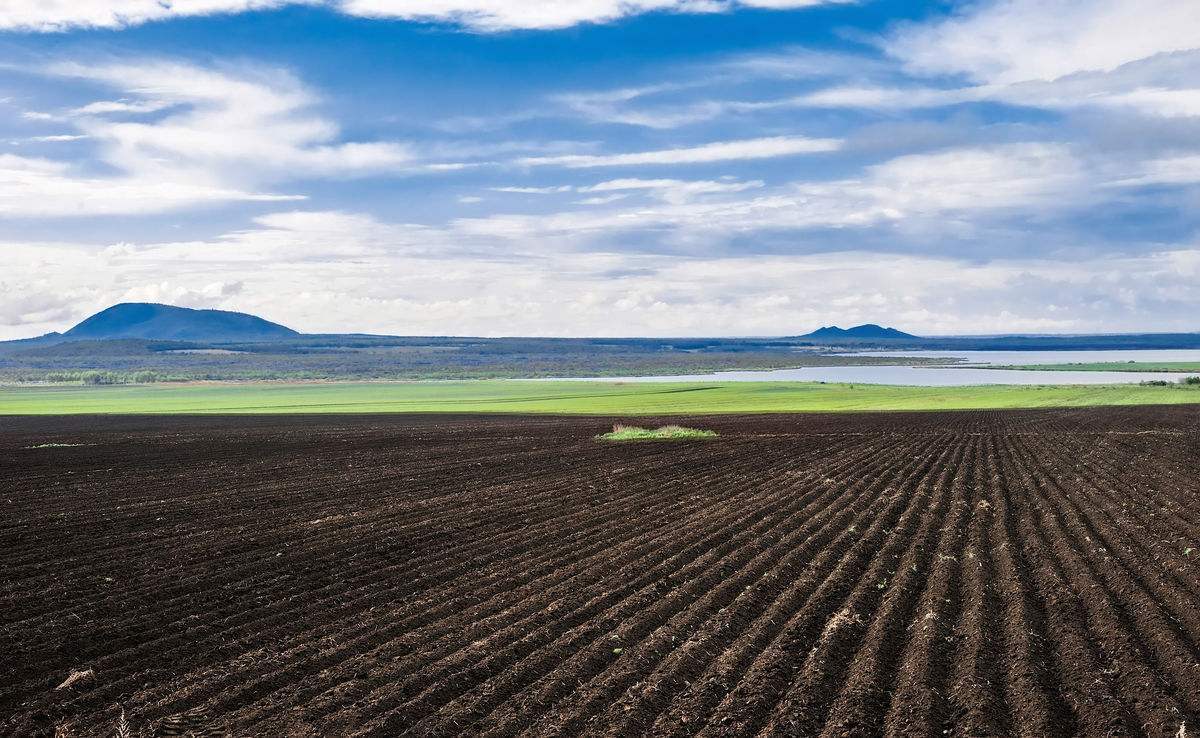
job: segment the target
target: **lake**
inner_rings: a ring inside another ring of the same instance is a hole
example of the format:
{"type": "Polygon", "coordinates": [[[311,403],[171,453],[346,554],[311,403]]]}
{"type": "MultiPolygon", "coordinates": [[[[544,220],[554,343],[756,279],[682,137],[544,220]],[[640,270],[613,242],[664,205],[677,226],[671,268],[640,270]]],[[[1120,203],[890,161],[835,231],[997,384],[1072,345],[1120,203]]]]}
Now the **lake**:
{"type": "MultiPolygon", "coordinates": [[[[575,378],[597,381],[648,382],[724,381],[752,382],[773,381],[824,382],[920,386],[963,386],[997,384],[1017,385],[1076,384],[1121,384],[1155,380],[1178,381],[1186,373],[1086,371],[1048,371],[997,369],[979,367],[879,366],[843,366],[839,367],[815,367],[758,371],[726,371],[703,374],[664,376],[575,378]]],[[[1056,364],[1107,361],[1200,361],[1200,350],[1110,350],[1106,351],[944,351],[866,352],[842,356],[865,355],[898,357],[946,357],[959,358],[970,364],[1027,365],[1034,364],[1056,364]]]]}
{"type": "Polygon", "coordinates": [[[909,357],[919,358],[942,357],[963,359],[964,363],[1002,365],[1027,365],[1133,361],[1138,362],[1200,362],[1200,350],[1173,349],[1169,350],[1089,350],[1069,351],[1065,350],[1037,351],[874,351],[835,354],[841,356],[909,357]]]}

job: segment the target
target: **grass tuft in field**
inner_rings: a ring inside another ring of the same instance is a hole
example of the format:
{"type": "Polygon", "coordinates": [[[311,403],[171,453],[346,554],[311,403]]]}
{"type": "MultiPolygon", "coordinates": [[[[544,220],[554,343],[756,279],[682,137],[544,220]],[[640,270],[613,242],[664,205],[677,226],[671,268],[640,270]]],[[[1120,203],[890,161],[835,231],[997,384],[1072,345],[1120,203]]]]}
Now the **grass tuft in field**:
{"type": "Polygon", "coordinates": [[[692,439],[705,439],[718,437],[718,433],[714,431],[689,428],[677,425],[666,425],[653,430],[634,426],[628,426],[621,424],[614,424],[612,431],[598,436],[598,440],[607,441],[677,440],[692,439]]]}

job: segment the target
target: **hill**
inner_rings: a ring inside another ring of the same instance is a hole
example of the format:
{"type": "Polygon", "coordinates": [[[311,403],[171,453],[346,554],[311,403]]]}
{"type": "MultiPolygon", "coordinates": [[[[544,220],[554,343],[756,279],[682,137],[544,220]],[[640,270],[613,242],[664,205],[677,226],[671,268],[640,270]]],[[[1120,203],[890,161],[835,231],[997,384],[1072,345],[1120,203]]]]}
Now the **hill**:
{"type": "Polygon", "coordinates": [[[889,327],[885,328],[876,324],[865,324],[846,329],[835,326],[824,327],[799,337],[805,339],[834,340],[851,340],[855,341],[872,340],[918,340],[918,337],[889,327]]]}
{"type": "Polygon", "coordinates": [[[286,327],[249,314],[217,310],[200,310],[153,303],[122,303],[106,309],[86,319],[61,335],[66,340],[133,338],[167,340],[238,341],[267,340],[299,336],[298,332],[286,327]]]}

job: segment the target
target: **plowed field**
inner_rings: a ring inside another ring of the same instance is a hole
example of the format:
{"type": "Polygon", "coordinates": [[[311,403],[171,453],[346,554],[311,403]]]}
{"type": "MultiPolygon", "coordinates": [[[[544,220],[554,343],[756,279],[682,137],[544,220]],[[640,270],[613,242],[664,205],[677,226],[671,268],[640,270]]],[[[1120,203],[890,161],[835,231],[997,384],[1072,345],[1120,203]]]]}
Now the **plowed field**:
{"type": "Polygon", "coordinates": [[[236,736],[574,735],[897,735],[930,736],[1200,735],[1200,415],[1193,408],[1145,408],[690,418],[687,425],[720,431],[716,441],[603,444],[592,439],[609,424],[598,419],[423,416],[7,418],[0,429],[0,735],[110,735],[122,706],[133,728],[148,736],[180,713],[236,736]]]}

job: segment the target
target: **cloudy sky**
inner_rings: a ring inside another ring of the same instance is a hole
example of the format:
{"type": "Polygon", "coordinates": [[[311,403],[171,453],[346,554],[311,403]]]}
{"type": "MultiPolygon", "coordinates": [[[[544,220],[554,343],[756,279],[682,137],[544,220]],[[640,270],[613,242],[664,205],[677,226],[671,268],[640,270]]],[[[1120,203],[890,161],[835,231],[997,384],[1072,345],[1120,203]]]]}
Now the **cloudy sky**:
{"type": "Polygon", "coordinates": [[[1178,0],[981,0],[957,3],[876,0],[0,0],[0,340],[59,330],[120,300],[249,311],[305,331],[496,335],[783,335],[834,323],[880,322],[925,334],[1200,330],[1200,3],[1178,0]]]}

